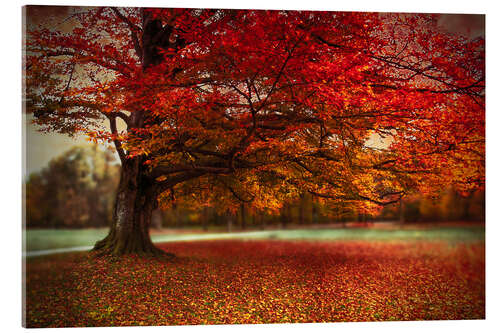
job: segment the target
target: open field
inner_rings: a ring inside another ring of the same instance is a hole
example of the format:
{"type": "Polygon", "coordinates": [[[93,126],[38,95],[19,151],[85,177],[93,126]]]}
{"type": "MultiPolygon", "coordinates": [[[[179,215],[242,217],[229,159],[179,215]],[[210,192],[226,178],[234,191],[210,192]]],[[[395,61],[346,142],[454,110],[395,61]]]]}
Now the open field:
{"type": "MultiPolygon", "coordinates": [[[[160,245],[163,250],[177,254],[177,258],[170,262],[128,256],[120,259],[94,258],[87,253],[61,254],[27,259],[26,302],[28,327],[163,325],[309,322],[467,319],[480,319],[485,317],[485,264],[484,241],[467,233],[439,240],[433,232],[421,231],[424,238],[354,240],[338,239],[334,241],[274,240],[221,240],[165,243],[160,245]]],[[[405,235],[416,235],[414,231],[405,235]]]]}
{"type": "MultiPolygon", "coordinates": [[[[367,228],[357,226],[346,228],[340,228],[336,226],[331,228],[303,229],[253,231],[228,233],[224,232],[203,232],[197,229],[165,229],[161,231],[152,231],[152,238],[155,243],[183,240],[235,239],[254,239],[315,240],[404,240],[435,239],[453,241],[473,241],[484,240],[484,225],[471,224],[467,225],[461,224],[433,225],[410,225],[402,227],[397,225],[385,224],[378,224],[367,228]]],[[[108,229],[75,229],[65,230],[43,229],[26,230],[26,245],[27,251],[32,251],[87,246],[93,246],[95,242],[105,237],[108,229]]]]}

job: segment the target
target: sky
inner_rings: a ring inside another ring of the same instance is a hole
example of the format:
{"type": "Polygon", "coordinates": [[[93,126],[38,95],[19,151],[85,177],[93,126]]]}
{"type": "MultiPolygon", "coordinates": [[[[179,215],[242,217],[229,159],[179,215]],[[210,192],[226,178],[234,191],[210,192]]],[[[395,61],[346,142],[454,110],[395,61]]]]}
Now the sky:
{"type": "MultiPolygon", "coordinates": [[[[47,165],[50,160],[60,155],[67,150],[76,145],[89,145],[85,137],[81,135],[71,138],[65,135],[50,133],[42,133],[38,132],[36,126],[30,122],[34,118],[30,115],[26,115],[23,126],[25,141],[24,153],[25,163],[25,168],[23,174],[24,180],[31,172],[37,172],[47,165]]],[[[59,29],[63,31],[69,31],[73,28],[74,24],[71,20],[65,20],[73,11],[77,11],[80,7],[50,6],[29,6],[26,12],[26,21],[28,25],[35,25],[42,24],[47,27],[59,29]]],[[[451,33],[458,33],[467,35],[470,39],[485,35],[485,15],[457,14],[442,14],[438,21],[440,25],[451,33]]]]}
{"type": "Polygon", "coordinates": [[[66,135],[63,135],[51,133],[42,133],[38,131],[35,125],[31,124],[32,116],[27,114],[25,125],[26,141],[26,172],[25,176],[29,175],[30,173],[38,171],[47,165],[50,160],[60,155],[74,146],[79,145],[85,146],[90,144],[84,136],[77,136],[72,138],[66,135]]]}
{"type": "MultiPolygon", "coordinates": [[[[83,135],[76,135],[72,137],[55,133],[43,133],[38,131],[36,125],[32,124],[33,116],[28,113],[23,120],[23,127],[25,142],[25,152],[24,150],[25,168],[23,174],[23,179],[33,172],[36,172],[47,166],[50,160],[60,155],[74,146],[87,146],[91,145],[83,135]]],[[[27,26],[35,26],[42,25],[46,27],[60,30],[64,32],[70,32],[74,27],[75,23],[71,20],[66,19],[74,12],[78,11],[80,7],[56,6],[28,6],[26,9],[26,22],[27,26]]]]}

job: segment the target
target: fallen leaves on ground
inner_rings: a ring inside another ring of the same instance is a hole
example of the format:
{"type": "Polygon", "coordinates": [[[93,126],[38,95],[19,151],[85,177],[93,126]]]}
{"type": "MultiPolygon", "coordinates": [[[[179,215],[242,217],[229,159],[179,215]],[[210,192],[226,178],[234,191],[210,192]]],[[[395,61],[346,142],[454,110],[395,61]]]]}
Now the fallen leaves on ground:
{"type": "Polygon", "coordinates": [[[26,327],[122,326],[151,325],[266,323],[362,321],[481,319],[485,317],[485,272],[484,243],[457,243],[417,241],[378,242],[356,241],[327,242],[283,241],[231,241],[170,242],[161,246],[163,250],[177,254],[177,258],[172,262],[128,256],[119,259],[107,257],[95,258],[86,253],[58,255],[28,260],[26,270],[26,327]]]}

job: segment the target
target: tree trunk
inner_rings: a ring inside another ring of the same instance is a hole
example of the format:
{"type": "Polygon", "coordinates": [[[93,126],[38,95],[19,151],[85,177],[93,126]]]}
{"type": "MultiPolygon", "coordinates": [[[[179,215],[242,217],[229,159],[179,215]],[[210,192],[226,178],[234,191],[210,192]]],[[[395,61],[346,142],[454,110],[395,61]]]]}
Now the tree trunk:
{"type": "Polygon", "coordinates": [[[122,166],[120,181],[115,201],[113,219],[109,234],[102,240],[96,243],[93,250],[100,254],[104,254],[121,255],[131,253],[156,255],[164,252],[154,246],[150,238],[149,229],[151,223],[152,211],[157,207],[156,198],[156,194],[153,186],[143,178],[141,174],[140,161],[137,159],[131,159],[126,161],[122,166]]]}
{"type": "Polygon", "coordinates": [[[405,209],[403,199],[401,199],[399,203],[399,224],[402,225],[405,223],[405,209]]]}
{"type": "Polygon", "coordinates": [[[318,222],[318,211],[314,198],[312,200],[312,212],[311,214],[312,224],[317,224],[318,222]]]}
{"type": "MultiPolygon", "coordinates": [[[[94,251],[99,253],[120,255],[129,253],[148,254],[165,254],[153,245],[149,233],[149,229],[151,222],[152,212],[157,206],[157,189],[145,176],[145,172],[142,168],[143,158],[123,158],[120,182],[116,197],[112,224],[108,236],[95,244],[94,251]]],[[[142,46],[140,50],[136,48],[137,54],[141,59],[143,71],[152,66],[158,65],[166,59],[160,49],[180,49],[184,44],[183,38],[177,38],[172,42],[172,35],[173,27],[168,24],[164,26],[160,20],[156,19],[149,13],[142,9],[142,24],[143,30],[141,36],[142,46]]],[[[141,128],[148,119],[150,113],[140,112],[133,112],[129,120],[131,128],[141,128]]]]}
{"type": "Polygon", "coordinates": [[[241,229],[244,230],[246,229],[246,219],[245,206],[243,202],[240,206],[241,212],[241,229]]]}
{"type": "Polygon", "coordinates": [[[227,230],[228,232],[232,232],[232,220],[233,218],[231,213],[227,213],[226,215],[227,223],[227,230]]]}
{"type": "Polygon", "coordinates": [[[266,228],[266,220],[263,212],[261,211],[259,211],[259,215],[261,228],[263,230],[267,229],[266,228]]]}
{"type": "Polygon", "coordinates": [[[202,220],[202,227],[203,231],[207,231],[208,229],[209,216],[208,207],[204,207],[203,209],[202,220]]]}
{"type": "Polygon", "coordinates": [[[304,205],[305,197],[303,193],[300,195],[299,204],[299,224],[303,225],[304,223],[304,205]]]}
{"type": "Polygon", "coordinates": [[[280,217],[281,221],[281,225],[282,229],[286,229],[287,227],[289,216],[289,205],[286,203],[285,203],[281,210],[281,214],[280,217]]]}

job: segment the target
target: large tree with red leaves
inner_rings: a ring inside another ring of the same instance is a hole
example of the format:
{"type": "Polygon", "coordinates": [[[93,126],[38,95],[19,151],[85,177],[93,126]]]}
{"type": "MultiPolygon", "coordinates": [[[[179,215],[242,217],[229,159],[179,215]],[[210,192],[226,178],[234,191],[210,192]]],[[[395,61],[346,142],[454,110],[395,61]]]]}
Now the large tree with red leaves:
{"type": "Polygon", "coordinates": [[[463,192],[484,186],[484,39],[471,40],[442,31],[434,15],[291,11],[108,8],[84,8],[73,14],[74,29],[65,32],[54,29],[30,29],[26,44],[26,105],[42,130],[66,133],[84,132],[93,140],[113,143],[122,163],[121,179],[117,193],[113,225],[108,236],[94,246],[101,253],[159,253],[149,238],[150,213],[158,205],[181,200],[233,210],[243,201],[253,209],[278,209],[281,203],[307,192],[323,200],[341,201],[367,211],[400,200],[405,194],[416,191],[430,193],[450,183],[463,192]]]}

